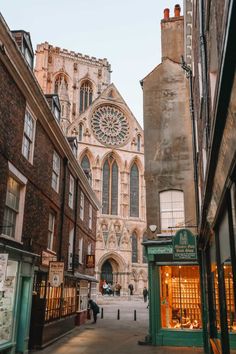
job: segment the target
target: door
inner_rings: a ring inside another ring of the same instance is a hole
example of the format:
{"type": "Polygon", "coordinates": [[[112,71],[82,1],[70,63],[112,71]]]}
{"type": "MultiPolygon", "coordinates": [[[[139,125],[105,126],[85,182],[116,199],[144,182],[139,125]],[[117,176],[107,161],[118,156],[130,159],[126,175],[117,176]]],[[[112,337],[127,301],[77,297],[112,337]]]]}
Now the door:
{"type": "Polygon", "coordinates": [[[106,282],[112,284],[113,282],[113,277],[112,268],[111,264],[109,260],[105,261],[102,267],[101,272],[101,278],[102,280],[106,280],[106,282]]]}
{"type": "Polygon", "coordinates": [[[16,353],[23,353],[28,350],[28,335],[29,313],[29,303],[31,303],[29,296],[31,296],[30,290],[31,278],[27,277],[23,277],[22,280],[20,297],[19,298],[19,302],[18,323],[17,336],[16,349],[16,353]]]}

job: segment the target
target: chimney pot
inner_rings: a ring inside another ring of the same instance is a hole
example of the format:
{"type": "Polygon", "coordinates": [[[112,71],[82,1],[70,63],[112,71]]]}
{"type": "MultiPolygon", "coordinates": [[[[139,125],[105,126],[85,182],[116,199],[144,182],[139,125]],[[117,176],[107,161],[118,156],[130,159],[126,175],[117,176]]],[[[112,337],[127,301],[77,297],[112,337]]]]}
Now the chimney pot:
{"type": "Polygon", "coordinates": [[[168,20],[169,19],[169,15],[170,11],[169,8],[165,8],[164,11],[164,20],[168,20]]]}
{"type": "Polygon", "coordinates": [[[180,15],[181,8],[179,4],[176,4],[174,10],[174,15],[175,17],[179,17],[180,15]]]}

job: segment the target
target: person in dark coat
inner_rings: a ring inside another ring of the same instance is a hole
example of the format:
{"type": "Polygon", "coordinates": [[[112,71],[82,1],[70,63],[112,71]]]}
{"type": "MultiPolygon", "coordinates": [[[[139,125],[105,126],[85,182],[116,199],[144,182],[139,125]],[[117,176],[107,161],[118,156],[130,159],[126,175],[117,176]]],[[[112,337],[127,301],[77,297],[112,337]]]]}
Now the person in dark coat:
{"type": "Polygon", "coordinates": [[[130,295],[134,295],[133,294],[134,287],[132,283],[131,282],[128,286],[128,287],[130,291],[130,295]]]}
{"type": "Polygon", "coordinates": [[[144,302],[147,302],[148,292],[147,288],[145,287],[144,286],[143,293],[144,302]]]}
{"type": "Polygon", "coordinates": [[[93,323],[96,323],[97,321],[97,315],[100,311],[99,306],[95,303],[96,302],[90,299],[88,303],[89,303],[89,308],[91,309],[93,313],[93,317],[94,321],[93,323]]]}

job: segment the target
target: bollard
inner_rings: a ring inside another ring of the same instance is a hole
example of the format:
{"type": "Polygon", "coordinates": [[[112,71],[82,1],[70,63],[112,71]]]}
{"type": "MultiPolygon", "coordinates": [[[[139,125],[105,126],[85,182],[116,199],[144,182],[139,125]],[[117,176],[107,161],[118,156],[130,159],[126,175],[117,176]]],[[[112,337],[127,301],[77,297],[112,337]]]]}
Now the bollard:
{"type": "Polygon", "coordinates": [[[136,314],[136,310],[134,310],[134,320],[135,322],[137,317],[136,314]]]}
{"type": "Polygon", "coordinates": [[[117,315],[117,320],[120,320],[120,310],[118,308],[117,315]]]}
{"type": "Polygon", "coordinates": [[[101,308],[101,319],[103,319],[103,308],[101,308]]]}

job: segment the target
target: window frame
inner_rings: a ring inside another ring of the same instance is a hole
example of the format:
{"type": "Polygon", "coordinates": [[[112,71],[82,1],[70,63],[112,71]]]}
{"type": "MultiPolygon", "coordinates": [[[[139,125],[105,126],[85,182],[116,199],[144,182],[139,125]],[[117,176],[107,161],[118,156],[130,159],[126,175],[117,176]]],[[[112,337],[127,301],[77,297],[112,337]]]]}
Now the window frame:
{"type": "Polygon", "coordinates": [[[61,159],[59,154],[58,154],[55,149],[53,152],[52,170],[52,178],[51,185],[54,190],[58,193],[59,192],[60,176],[61,159]],[[57,168],[56,165],[57,165],[57,162],[59,162],[57,168]],[[55,161],[55,159],[56,157],[57,161],[55,161]],[[55,182],[55,187],[54,185],[55,182]],[[55,170],[55,166],[56,168],[55,170]]]}
{"type": "Polygon", "coordinates": [[[21,151],[24,158],[32,164],[33,164],[34,152],[35,140],[36,124],[36,120],[34,116],[28,106],[27,106],[25,111],[24,122],[23,134],[22,143],[22,147],[21,151]],[[32,123],[31,134],[28,131],[30,128],[26,121],[27,116],[28,117],[30,117],[32,123]],[[28,144],[28,146],[24,143],[27,142],[28,144]],[[27,153],[26,151],[27,148],[27,153]]]}
{"type": "Polygon", "coordinates": [[[68,204],[71,209],[75,208],[74,207],[74,190],[75,182],[74,178],[70,173],[69,182],[69,187],[68,200],[68,204]]]}
{"type": "Polygon", "coordinates": [[[85,200],[84,196],[85,198],[83,191],[81,191],[80,196],[80,218],[83,222],[84,218],[84,207],[85,203],[84,198],[85,200]]]}
{"type": "Polygon", "coordinates": [[[93,213],[92,206],[93,205],[89,204],[89,214],[88,225],[90,230],[92,230],[92,215],[93,213]]]}
{"type": "Polygon", "coordinates": [[[47,246],[47,250],[54,252],[54,247],[53,249],[54,244],[55,232],[56,214],[51,210],[49,213],[48,222],[48,231],[47,246]],[[50,215],[52,218],[52,229],[50,229],[50,215]],[[49,235],[50,233],[50,237],[49,235]]]}
{"type": "Polygon", "coordinates": [[[129,188],[129,216],[132,218],[139,218],[140,214],[140,175],[138,166],[136,162],[134,162],[131,167],[130,169],[129,188]],[[135,192],[132,189],[132,184],[131,179],[132,175],[132,170],[134,167],[135,165],[137,169],[137,183],[138,181],[137,191],[138,195],[136,199],[137,205],[136,204],[137,213],[134,212],[132,208],[133,203],[134,199],[134,194],[133,196],[130,194],[135,192]]]}
{"type": "Polygon", "coordinates": [[[173,230],[176,227],[181,226],[177,224],[180,224],[185,225],[185,209],[184,196],[184,192],[180,190],[171,189],[169,190],[161,191],[159,194],[160,219],[160,224],[161,232],[169,232],[169,228],[170,226],[173,230]],[[181,219],[181,217],[175,216],[174,217],[174,213],[183,213],[182,220],[183,221],[180,221],[174,225],[174,223],[177,219],[181,219]],[[164,228],[163,221],[168,219],[168,223],[171,220],[170,224],[168,224],[168,228],[164,228]],[[167,194],[170,194],[170,201],[162,200],[164,195],[167,196],[167,194]],[[171,214],[171,216],[167,218],[163,218],[164,213],[165,214],[171,214]],[[174,204],[178,204],[182,203],[181,207],[175,207],[174,209],[174,204]],[[163,207],[163,203],[171,205],[167,208],[163,207]],[[181,198],[178,199],[177,194],[178,193],[179,197],[181,194],[181,198]],[[175,200],[174,197],[175,193],[177,198],[175,200]]]}
{"type": "Polygon", "coordinates": [[[79,240],[79,264],[81,264],[82,266],[83,262],[83,241],[84,241],[82,236],[79,240]]]}

